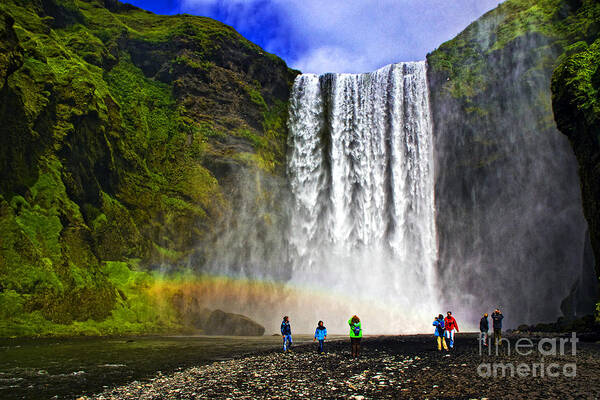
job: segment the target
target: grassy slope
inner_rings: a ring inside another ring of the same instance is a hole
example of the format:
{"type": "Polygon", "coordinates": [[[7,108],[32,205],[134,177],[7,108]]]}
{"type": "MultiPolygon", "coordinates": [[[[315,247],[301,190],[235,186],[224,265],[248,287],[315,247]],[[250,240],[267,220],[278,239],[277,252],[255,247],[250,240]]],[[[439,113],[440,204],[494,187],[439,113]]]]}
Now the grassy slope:
{"type": "Polygon", "coordinates": [[[187,16],[161,17],[114,1],[84,0],[10,0],[0,3],[0,134],[3,142],[0,159],[0,335],[148,332],[182,328],[177,318],[143,293],[155,279],[140,266],[182,263],[198,241],[206,236],[229,205],[226,184],[229,172],[213,166],[221,162],[277,174],[283,170],[287,89],[294,75],[283,62],[244,39],[231,28],[210,19],[187,16]],[[237,56],[245,61],[246,70],[230,66],[237,56]],[[263,68],[275,83],[270,83],[254,71],[263,68]],[[238,147],[226,146],[233,139],[238,147]]]}

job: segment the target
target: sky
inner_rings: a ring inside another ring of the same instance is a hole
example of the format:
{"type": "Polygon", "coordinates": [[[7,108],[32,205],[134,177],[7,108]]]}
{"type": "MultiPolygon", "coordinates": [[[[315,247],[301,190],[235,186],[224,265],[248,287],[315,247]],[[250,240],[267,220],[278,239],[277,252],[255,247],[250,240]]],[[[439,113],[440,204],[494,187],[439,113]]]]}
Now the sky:
{"type": "Polygon", "coordinates": [[[246,38],[284,59],[289,66],[306,73],[346,72],[353,73],[372,71],[390,63],[423,60],[427,54],[444,42],[452,38],[479,17],[502,2],[498,0],[121,0],[159,14],[174,14],[185,13],[213,18],[233,27],[246,38]]]}

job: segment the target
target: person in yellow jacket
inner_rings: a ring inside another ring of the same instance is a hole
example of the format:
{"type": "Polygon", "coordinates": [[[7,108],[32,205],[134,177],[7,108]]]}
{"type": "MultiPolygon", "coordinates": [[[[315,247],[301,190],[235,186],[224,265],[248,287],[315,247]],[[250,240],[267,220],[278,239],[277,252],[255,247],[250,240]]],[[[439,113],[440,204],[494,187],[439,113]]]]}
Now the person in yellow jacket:
{"type": "Polygon", "coordinates": [[[362,328],[360,320],[358,316],[354,315],[348,322],[350,329],[350,335],[352,350],[352,357],[355,358],[359,356],[361,337],[362,339],[362,328]]]}

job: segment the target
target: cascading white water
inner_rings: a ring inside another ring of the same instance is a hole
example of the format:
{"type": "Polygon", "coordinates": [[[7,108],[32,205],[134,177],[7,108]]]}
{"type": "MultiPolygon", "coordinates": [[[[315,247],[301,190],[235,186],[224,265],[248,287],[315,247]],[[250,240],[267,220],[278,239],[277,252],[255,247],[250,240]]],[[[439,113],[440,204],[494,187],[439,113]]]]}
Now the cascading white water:
{"type": "Polygon", "coordinates": [[[319,305],[314,317],[339,319],[339,313],[362,313],[362,317],[371,332],[410,332],[430,329],[431,319],[438,311],[435,272],[437,253],[435,219],[432,133],[425,62],[392,64],[371,73],[353,74],[300,75],[295,81],[290,102],[288,172],[293,198],[292,212],[289,236],[291,283],[320,290],[345,299],[343,309],[332,310],[325,304],[319,305]]]}

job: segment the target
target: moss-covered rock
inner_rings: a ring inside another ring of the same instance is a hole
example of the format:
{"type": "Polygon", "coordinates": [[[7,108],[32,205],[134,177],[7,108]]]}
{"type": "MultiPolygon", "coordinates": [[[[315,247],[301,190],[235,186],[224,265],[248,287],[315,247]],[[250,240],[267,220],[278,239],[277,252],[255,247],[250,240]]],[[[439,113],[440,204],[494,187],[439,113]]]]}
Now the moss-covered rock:
{"type": "MultiPolygon", "coordinates": [[[[564,55],[560,64],[555,70],[552,79],[553,107],[555,119],[558,127],[570,140],[578,160],[584,211],[589,224],[592,246],[597,260],[600,260],[600,38],[596,40],[588,46],[587,42],[581,41],[570,47],[564,55]]],[[[600,277],[600,262],[596,262],[597,272],[600,277]]]]}
{"type": "Polygon", "coordinates": [[[174,317],[160,318],[148,309],[148,298],[120,286],[111,278],[116,268],[139,269],[184,263],[197,245],[210,237],[224,214],[230,213],[233,176],[243,168],[257,169],[266,174],[283,175],[288,92],[296,72],[288,69],[283,61],[252,44],[228,26],[209,19],[187,15],[159,16],[114,0],[8,0],[0,3],[0,250],[0,294],[7,299],[7,309],[0,312],[4,319],[14,309],[24,314],[0,323],[0,335],[37,334],[76,332],[139,332],[181,327],[174,317]]]}
{"type": "Polygon", "coordinates": [[[205,330],[208,335],[224,335],[247,336],[262,336],[265,331],[264,327],[247,317],[239,314],[227,313],[221,310],[215,310],[210,315],[205,324],[205,330]]]}
{"type": "MultiPolygon", "coordinates": [[[[464,296],[460,300],[477,306],[482,297],[496,299],[509,313],[518,314],[532,321],[555,318],[561,299],[570,293],[573,284],[578,286],[576,303],[582,307],[577,313],[590,313],[597,290],[589,274],[593,269],[584,254],[586,227],[578,206],[581,202],[576,161],[568,143],[557,129],[552,112],[550,80],[561,54],[581,41],[588,41],[598,33],[600,5],[597,1],[535,0],[508,0],[473,23],[455,38],[443,44],[428,57],[436,156],[436,199],[441,281],[451,286],[469,288],[473,296],[464,296]],[[536,294],[530,299],[532,285],[561,289],[536,294]],[[505,299],[505,286],[515,287],[516,298],[505,299]],[[516,269],[521,271],[518,280],[504,272],[516,269]]],[[[596,252],[597,266],[600,254],[596,252]]]]}

